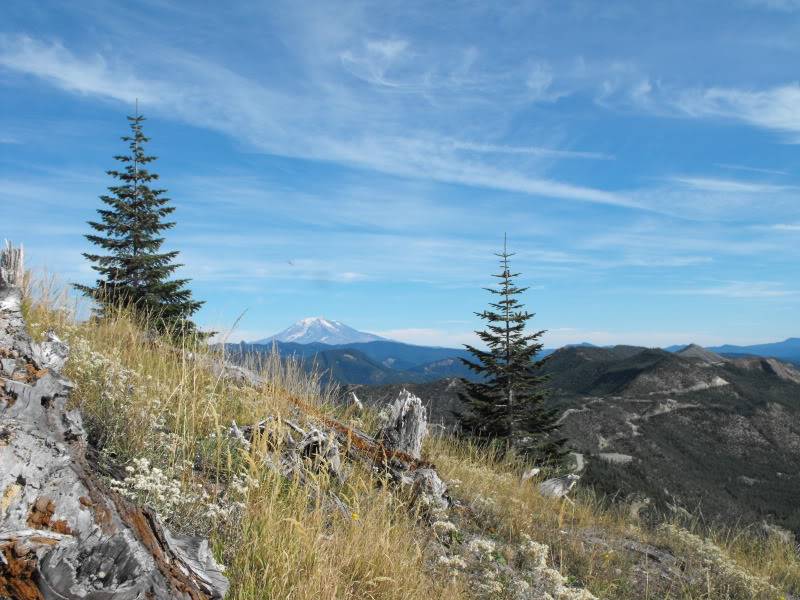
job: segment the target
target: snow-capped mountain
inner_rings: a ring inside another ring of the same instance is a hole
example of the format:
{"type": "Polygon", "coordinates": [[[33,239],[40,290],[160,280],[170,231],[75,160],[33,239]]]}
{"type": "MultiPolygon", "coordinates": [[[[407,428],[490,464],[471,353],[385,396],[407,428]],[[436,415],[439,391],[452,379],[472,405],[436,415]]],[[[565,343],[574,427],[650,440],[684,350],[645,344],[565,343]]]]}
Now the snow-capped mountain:
{"type": "Polygon", "coordinates": [[[285,330],[270,337],[253,343],[260,344],[270,343],[274,341],[288,343],[288,342],[304,344],[317,343],[332,345],[378,341],[387,339],[376,335],[356,330],[338,321],[330,320],[320,317],[310,317],[298,321],[285,330]]]}

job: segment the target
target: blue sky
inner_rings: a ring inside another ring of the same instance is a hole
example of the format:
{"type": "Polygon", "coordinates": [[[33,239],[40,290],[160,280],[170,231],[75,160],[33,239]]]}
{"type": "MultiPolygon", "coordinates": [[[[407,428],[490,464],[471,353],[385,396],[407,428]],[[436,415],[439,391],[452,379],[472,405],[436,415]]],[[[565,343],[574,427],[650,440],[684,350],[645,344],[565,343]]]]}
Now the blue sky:
{"type": "Polygon", "coordinates": [[[162,182],[175,202],[178,225],[168,236],[168,247],[178,249],[196,296],[207,303],[196,318],[203,325],[226,331],[244,313],[230,339],[257,339],[306,316],[324,315],[359,328],[413,343],[451,345],[471,341],[482,308],[505,231],[528,292],[525,298],[550,346],[573,342],[666,344],[772,341],[800,333],[800,2],[793,0],[710,2],[331,2],[36,2],[5,0],[0,36],[0,235],[26,244],[30,266],[58,274],[63,281],[92,281],[83,235],[107,184],[135,98],[139,100],[162,182]]]}

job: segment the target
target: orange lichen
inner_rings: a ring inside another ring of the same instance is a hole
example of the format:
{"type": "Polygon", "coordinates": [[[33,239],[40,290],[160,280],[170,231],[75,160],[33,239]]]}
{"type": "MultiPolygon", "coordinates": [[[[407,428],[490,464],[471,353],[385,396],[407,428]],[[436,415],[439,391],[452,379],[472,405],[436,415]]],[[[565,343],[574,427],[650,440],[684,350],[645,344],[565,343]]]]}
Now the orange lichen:
{"type": "Polygon", "coordinates": [[[52,499],[45,497],[39,497],[34,503],[28,515],[27,522],[29,526],[35,529],[47,529],[59,533],[68,535],[72,533],[71,528],[66,520],[53,520],[52,518],[55,511],[55,504],[52,499]]]}
{"type": "Polygon", "coordinates": [[[25,551],[19,556],[14,542],[0,546],[0,552],[3,558],[0,562],[0,598],[12,598],[20,600],[44,600],[34,579],[37,571],[37,562],[35,556],[25,551]]]}
{"type": "Polygon", "coordinates": [[[26,363],[25,367],[26,371],[25,378],[27,383],[33,383],[48,373],[48,369],[37,369],[34,365],[30,363],[26,363]]]}

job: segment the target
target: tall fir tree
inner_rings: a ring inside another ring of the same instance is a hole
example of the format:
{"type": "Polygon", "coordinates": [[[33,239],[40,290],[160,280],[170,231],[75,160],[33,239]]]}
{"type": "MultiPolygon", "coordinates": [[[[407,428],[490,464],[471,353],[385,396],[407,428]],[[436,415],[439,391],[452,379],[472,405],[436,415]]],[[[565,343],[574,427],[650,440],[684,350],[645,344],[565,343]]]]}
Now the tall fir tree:
{"type": "Polygon", "coordinates": [[[110,307],[123,305],[132,307],[137,314],[145,316],[158,331],[196,332],[196,328],[190,318],[203,303],[193,299],[191,292],[186,286],[190,280],[170,278],[179,266],[175,261],[179,251],[160,252],[164,239],[160,233],[173,227],[175,223],[164,220],[176,210],[165,195],[166,190],[150,187],[160,176],[147,168],[156,158],[145,153],[144,145],[150,140],[142,131],[143,118],[136,109],[136,115],[128,118],[131,134],[120,138],[129,145],[129,153],[114,156],[125,168],[106,172],[119,182],[108,188],[109,194],[99,197],[108,208],[97,209],[101,220],[88,222],[97,233],[84,236],[91,242],[107,253],[101,254],[83,253],[99,276],[94,286],[75,285],[82,293],[98,302],[98,312],[102,314],[110,307]]]}
{"type": "Polygon", "coordinates": [[[465,432],[485,441],[498,440],[507,447],[544,462],[557,463],[565,456],[564,440],[557,436],[558,411],[545,407],[546,390],[544,386],[547,378],[539,373],[544,361],[536,358],[542,349],[541,337],[546,331],[525,332],[526,324],[533,316],[517,298],[529,288],[518,287],[514,280],[521,274],[510,272],[510,259],[514,254],[508,252],[505,241],[503,252],[496,254],[500,260],[501,272],[492,276],[499,280],[497,288],[484,288],[497,298],[485,311],[475,314],[486,322],[486,329],[475,332],[486,346],[487,350],[465,345],[475,360],[461,359],[466,366],[480,377],[479,382],[462,379],[463,391],[458,393],[465,410],[460,416],[461,427],[465,432]]]}

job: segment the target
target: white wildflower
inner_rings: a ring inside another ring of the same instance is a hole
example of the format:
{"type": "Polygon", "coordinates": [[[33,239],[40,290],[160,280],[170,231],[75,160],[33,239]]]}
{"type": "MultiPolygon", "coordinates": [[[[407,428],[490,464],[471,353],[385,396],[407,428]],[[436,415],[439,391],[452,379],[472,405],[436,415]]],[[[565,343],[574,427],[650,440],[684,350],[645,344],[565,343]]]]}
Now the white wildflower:
{"type": "Polygon", "coordinates": [[[454,556],[450,557],[443,555],[438,557],[438,564],[455,572],[466,569],[468,564],[459,556],[454,556]]]}
{"type": "Polygon", "coordinates": [[[432,527],[435,533],[440,534],[448,534],[457,530],[457,528],[455,524],[449,521],[444,521],[438,520],[433,523],[432,527]]]}
{"type": "Polygon", "coordinates": [[[490,540],[479,538],[475,538],[468,543],[467,547],[467,551],[477,556],[481,559],[494,553],[496,546],[494,542],[490,540]]]}

